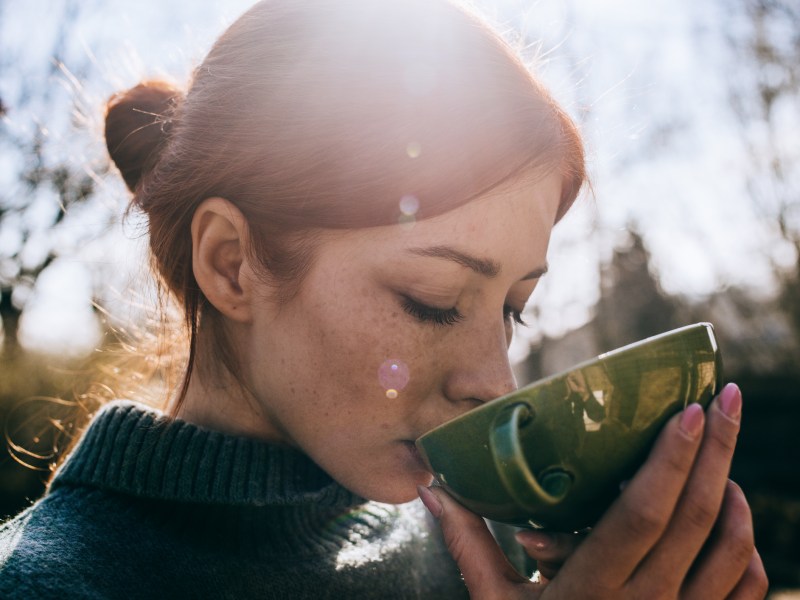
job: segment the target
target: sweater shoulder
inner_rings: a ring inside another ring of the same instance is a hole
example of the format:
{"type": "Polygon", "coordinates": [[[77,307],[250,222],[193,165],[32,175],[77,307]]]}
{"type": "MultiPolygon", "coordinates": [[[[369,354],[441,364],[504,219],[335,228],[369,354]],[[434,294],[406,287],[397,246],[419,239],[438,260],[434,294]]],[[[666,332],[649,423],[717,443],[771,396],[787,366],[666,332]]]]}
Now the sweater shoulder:
{"type": "Polygon", "coordinates": [[[43,521],[50,522],[46,500],[42,499],[0,526],[0,597],[11,599],[53,597],[64,590],[59,589],[59,579],[53,569],[53,563],[58,560],[57,546],[54,542],[55,535],[43,525],[43,521]]]}
{"type": "Polygon", "coordinates": [[[74,517],[86,509],[84,502],[86,495],[85,490],[64,489],[47,495],[0,527],[0,597],[11,600],[64,597],[97,598],[106,597],[95,587],[98,559],[102,553],[91,543],[95,532],[85,526],[85,521],[74,517]]]}

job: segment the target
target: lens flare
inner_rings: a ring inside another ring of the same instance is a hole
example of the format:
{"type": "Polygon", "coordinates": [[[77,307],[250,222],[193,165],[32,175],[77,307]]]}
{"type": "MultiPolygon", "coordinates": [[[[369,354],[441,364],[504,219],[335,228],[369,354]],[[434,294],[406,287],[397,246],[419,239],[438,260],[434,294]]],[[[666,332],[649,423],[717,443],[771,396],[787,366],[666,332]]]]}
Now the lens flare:
{"type": "Polygon", "coordinates": [[[421,154],[422,147],[420,143],[412,141],[407,144],[406,151],[408,156],[413,159],[418,158],[421,154]]]}
{"type": "Polygon", "coordinates": [[[410,372],[408,366],[402,361],[398,359],[388,359],[382,363],[378,370],[378,378],[381,385],[386,391],[386,397],[390,399],[394,399],[398,397],[400,391],[404,389],[408,383],[410,378],[410,372]]]}
{"type": "Polygon", "coordinates": [[[419,209],[420,204],[418,199],[414,196],[409,194],[402,197],[399,202],[399,206],[400,210],[403,215],[411,216],[416,215],[419,209]]]}
{"type": "Polygon", "coordinates": [[[398,219],[398,223],[405,228],[412,228],[416,222],[416,214],[419,210],[420,204],[419,199],[412,195],[408,194],[402,197],[399,202],[399,206],[400,214],[398,219]]]}

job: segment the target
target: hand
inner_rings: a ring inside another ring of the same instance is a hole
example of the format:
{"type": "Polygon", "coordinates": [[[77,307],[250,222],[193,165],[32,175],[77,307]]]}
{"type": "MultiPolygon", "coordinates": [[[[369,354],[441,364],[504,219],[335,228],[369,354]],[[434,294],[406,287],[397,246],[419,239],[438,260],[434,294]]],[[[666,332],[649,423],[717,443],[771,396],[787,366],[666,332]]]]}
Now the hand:
{"type": "Polygon", "coordinates": [[[439,488],[426,489],[420,494],[431,512],[440,519],[446,543],[458,564],[473,598],[550,598],[575,599],[674,598],[706,600],[723,599],[761,599],[767,594],[767,578],[754,544],[751,513],[741,490],[727,478],[740,421],[741,395],[738,388],[730,383],[711,405],[706,418],[699,406],[692,405],[668,422],[646,462],[585,540],[577,547],[549,582],[533,583],[520,576],[506,560],[481,518],[463,508],[439,488]]]}
{"type": "Polygon", "coordinates": [[[528,555],[537,562],[538,576],[538,582],[545,584],[552,580],[568,558],[572,555],[588,533],[588,530],[575,533],[554,532],[538,530],[525,530],[516,534],[516,539],[523,547],[528,555]]]}

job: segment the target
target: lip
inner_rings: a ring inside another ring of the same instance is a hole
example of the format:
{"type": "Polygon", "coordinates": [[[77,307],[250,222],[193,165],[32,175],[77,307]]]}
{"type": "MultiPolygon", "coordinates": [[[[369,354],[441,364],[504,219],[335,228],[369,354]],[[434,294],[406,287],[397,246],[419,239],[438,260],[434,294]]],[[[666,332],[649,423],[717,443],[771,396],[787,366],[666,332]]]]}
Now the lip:
{"type": "Polygon", "coordinates": [[[412,463],[421,470],[428,472],[430,471],[419,453],[415,444],[414,440],[402,440],[401,443],[405,448],[409,458],[412,463]]]}

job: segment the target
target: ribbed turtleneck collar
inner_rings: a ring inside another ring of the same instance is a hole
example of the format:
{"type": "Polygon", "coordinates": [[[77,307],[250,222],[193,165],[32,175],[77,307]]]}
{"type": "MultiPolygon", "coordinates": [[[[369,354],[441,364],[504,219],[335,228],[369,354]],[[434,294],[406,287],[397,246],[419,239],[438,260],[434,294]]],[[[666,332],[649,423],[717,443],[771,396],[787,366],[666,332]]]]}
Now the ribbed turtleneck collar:
{"type": "Polygon", "coordinates": [[[66,484],[85,485],[147,498],[199,503],[250,506],[313,504],[331,507],[353,507],[365,501],[341,487],[307,457],[294,449],[268,444],[258,440],[224,434],[175,419],[131,402],[117,401],[106,406],[96,415],[72,454],[55,475],[50,488],[66,484]]]}

